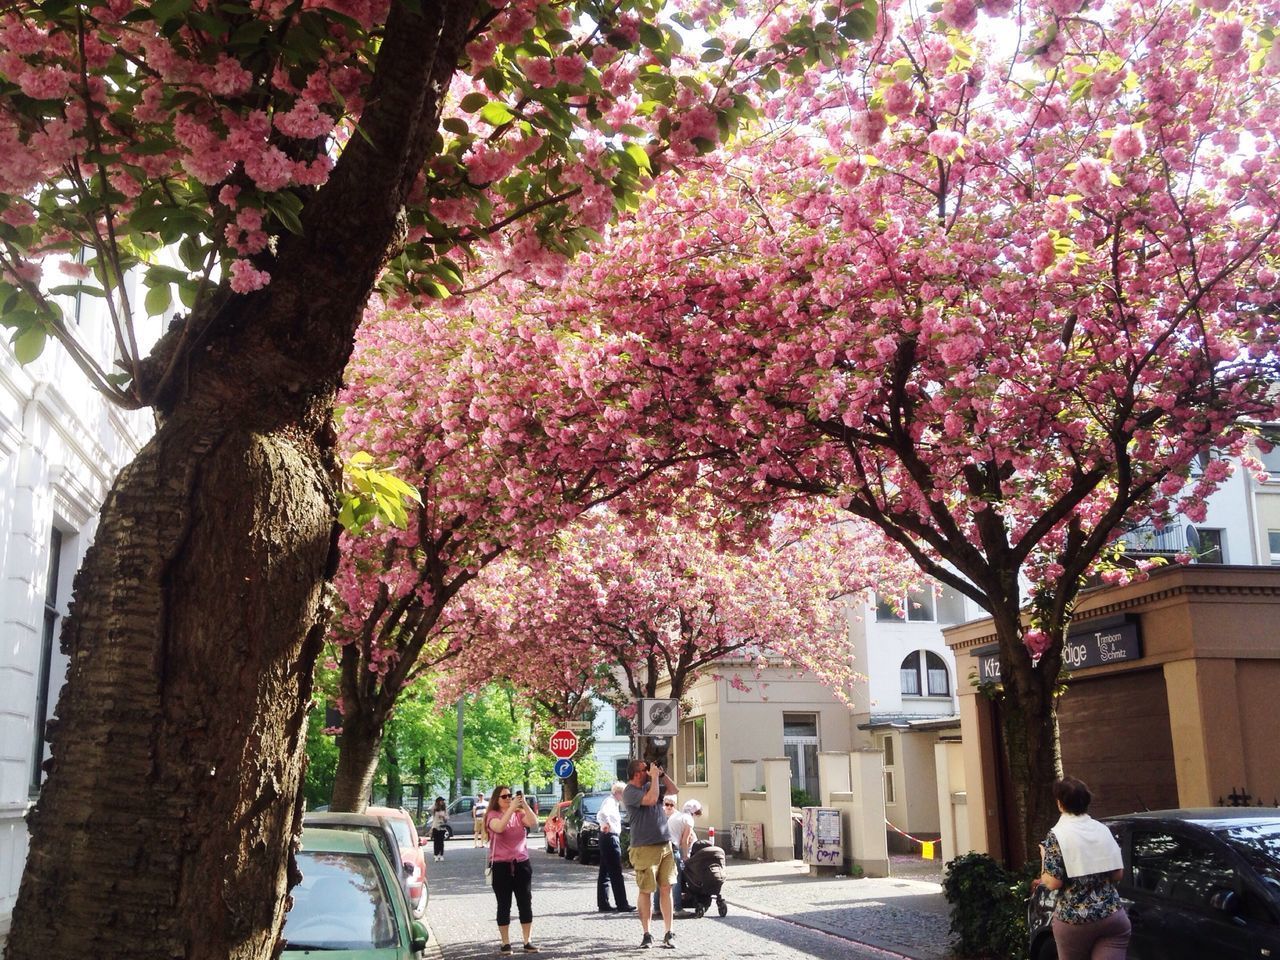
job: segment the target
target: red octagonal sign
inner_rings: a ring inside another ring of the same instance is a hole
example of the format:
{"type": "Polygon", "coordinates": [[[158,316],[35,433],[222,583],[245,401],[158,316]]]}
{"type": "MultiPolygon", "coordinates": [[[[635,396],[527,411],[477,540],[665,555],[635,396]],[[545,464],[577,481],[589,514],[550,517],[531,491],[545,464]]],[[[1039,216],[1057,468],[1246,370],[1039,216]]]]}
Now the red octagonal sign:
{"type": "Polygon", "coordinates": [[[570,758],[576,753],[579,741],[577,735],[569,730],[562,729],[556,731],[550,739],[550,751],[555,758],[566,759],[570,758]]]}

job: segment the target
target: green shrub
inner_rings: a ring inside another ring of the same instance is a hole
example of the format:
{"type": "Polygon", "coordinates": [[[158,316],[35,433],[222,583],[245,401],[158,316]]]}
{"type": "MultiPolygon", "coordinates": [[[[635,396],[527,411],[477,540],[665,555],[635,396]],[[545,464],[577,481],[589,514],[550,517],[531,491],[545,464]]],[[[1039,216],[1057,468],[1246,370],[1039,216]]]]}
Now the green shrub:
{"type": "Polygon", "coordinates": [[[1025,960],[1027,939],[1026,910],[1033,864],[1021,873],[1007,870],[986,854],[969,853],[948,862],[943,881],[943,892],[951,907],[951,932],[956,938],[954,949],[957,956],[971,958],[995,958],[999,960],[1025,960]]]}
{"type": "Polygon", "coordinates": [[[818,801],[807,791],[801,787],[791,786],[791,807],[802,808],[808,806],[818,806],[818,801]]]}

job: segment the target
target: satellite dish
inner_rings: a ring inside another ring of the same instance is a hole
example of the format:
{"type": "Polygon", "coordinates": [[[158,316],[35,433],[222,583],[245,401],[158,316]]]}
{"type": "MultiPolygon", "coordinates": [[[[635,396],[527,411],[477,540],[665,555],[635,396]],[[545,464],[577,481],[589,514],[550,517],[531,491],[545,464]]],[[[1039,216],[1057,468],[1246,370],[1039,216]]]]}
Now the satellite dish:
{"type": "Polygon", "coordinates": [[[1197,555],[1201,548],[1201,539],[1197,530],[1192,524],[1188,523],[1184,531],[1186,543],[1189,551],[1192,555],[1192,563],[1197,562],[1197,555]]]}

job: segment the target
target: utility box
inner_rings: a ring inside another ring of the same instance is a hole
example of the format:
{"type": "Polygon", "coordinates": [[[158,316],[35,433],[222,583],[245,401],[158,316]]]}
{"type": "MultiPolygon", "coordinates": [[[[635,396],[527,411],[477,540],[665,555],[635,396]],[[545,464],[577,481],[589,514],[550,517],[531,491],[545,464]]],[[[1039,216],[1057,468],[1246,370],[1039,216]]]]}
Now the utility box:
{"type": "Polygon", "coordinates": [[[755,860],[765,860],[764,827],[762,822],[735,821],[731,824],[730,837],[730,851],[733,856],[740,859],[755,860]]]}
{"type": "Polygon", "coordinates": [[[809,865],[811,874],[838,873],[843,864],[843,840],[842,817],[840,809],[826,807],[804,807],[802,813],[802,861],[809,865]]]}

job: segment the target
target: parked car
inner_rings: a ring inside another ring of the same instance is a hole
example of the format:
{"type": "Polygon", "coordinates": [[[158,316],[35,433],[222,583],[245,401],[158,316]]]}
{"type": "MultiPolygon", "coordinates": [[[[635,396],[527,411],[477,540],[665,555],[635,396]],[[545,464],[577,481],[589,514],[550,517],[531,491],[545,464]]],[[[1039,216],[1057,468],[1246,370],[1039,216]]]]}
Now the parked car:
{"type": "MultiPolygon", "coordinates": [[[[317,828],[347,830],[367,833],[375,838],[389,863],[400,868],[400,875],[406,898],[412,903],[411,882],[415,872],[414,859],[405,860],[401,852],[401,844],[390,817],[366,813],[359,814],[330,812],[326,810],[304,813],[303,828],[317,828]]],[[[423,912],[427,905],[424,899],[423,912]]]]}
{"type": "MultiPolygon", "coordinates": [[[[1146,812],[1104,819],[1121,845],[1125,873],[1118,886],[1134,929],[1128,952],[1129,960],[1241,960],[1280,955],[1280,808],[1205,808],[1146,812]]],[[[1033,960],[1055,960],[1057,953],[1049,923],[1053,896],[1039,887],[1028,901],[1029,952],[1033,960]]]]}
{"type": "Polygon", "coordinates": [[[560,801],[553,804],[547,817],[542,826],[545,837],[545,845],[547,853],[558,853],[563,856],[564,819],[563,815],[566,808],[570,805],[571,801],[560,801]]]}
{"type": "Polygon", "coordinates": [[[610,793],[594,793],[592,794],[578,794],[571,802],[564,814],[564,836],[563,841],[564,855],[569,859],[578,858],[584,864],[599,858],[599,827],[597,815],[604,800],[609,797],[610,793]]]}
{"type": "Polygon", "coordinates": [[[420,839],[410,813],[402,808],[369,806],[365,812],[370,815],[386,817],[399,843],[400,855],[404,863],[412,865],[413,871],[407,882],[408,895],[415,917],[424,915],[427,903],[428,887],[425,858],[422,848],[428,841],[427,837],[420,839]]]}
{"type": "Polygon", "coordinates": [[[341,955],[369,960],[410,960],[421,956],[428,942],[427,927],[413,916],[393,862],[388,860],[376,835],[369,831],[304,827],[298,861],[303,880],[292,890],[293,904],[284,921],[282,958],[299,958],[313,951],[344,951],[341,955]]]}
{"type": "MultiPolygon", "coordinates": [[[[445,829],[446,839],[450,839],[455,836],[474,836],[475,826],[474,818],[475,796],[464,796],[453,801],[447,806],[448,819],[445,829]]],[[[429,824],[424,824],[422,829],[424,834],[428,836],[430,829],[429,824]]]]}

